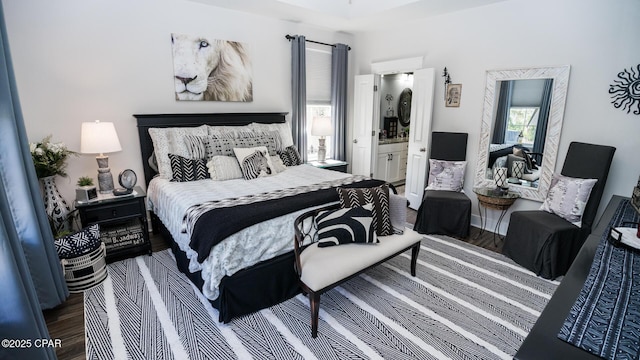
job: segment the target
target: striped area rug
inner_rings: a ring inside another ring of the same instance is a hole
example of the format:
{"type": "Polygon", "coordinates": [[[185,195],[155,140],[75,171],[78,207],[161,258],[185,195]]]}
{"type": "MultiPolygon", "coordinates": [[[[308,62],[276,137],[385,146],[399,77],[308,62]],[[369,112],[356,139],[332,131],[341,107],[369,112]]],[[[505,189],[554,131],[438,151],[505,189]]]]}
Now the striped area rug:
{"type": "Polygon", "coordinates": [[[416,278],[408,274],[410,254],[403,254],[338,287],[322,296],[318,338],[311,338],[309,306],[306,297],[300,295],[274,307],[221,324],[216,321],[218,314],[200,293],[176,268],[172,255],[169,250],[111,264],[108,268],[109,276],[102,285],[85,292],[85,319],[87,359],[358,359],[511,359],[524,339],[557,286],[557,282],[548,281],[536,276],[499,254],[449,238],[426,236],[422,242],[416,278]]]}

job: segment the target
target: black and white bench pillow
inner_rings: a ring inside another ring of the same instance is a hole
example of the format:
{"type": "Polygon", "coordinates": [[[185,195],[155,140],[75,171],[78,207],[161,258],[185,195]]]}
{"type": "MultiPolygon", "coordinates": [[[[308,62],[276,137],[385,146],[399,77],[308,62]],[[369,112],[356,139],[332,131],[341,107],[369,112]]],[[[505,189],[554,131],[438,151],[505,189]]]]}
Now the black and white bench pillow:
{"type": "Polygon", "coordinates": [[[339,196],[341,207],[347,208],[369,204],[373,204],[373,219],[374,227],[378,236],[387,236],[393,234],[393,228],[391,224],[389,200],[389,186],[386,184],[378,187],[366,188],[344,188],[338,187],[337,190],[339,196]]]}
{"type": "Polygon", "coordinates": [[[357,243],[378,243],[379,241],[376,236],[375,228],[373,227],[372,204],[364,206],[360,206],[320,212],[315,219],[317,227],[318,241],[318,247],[328,247],[342,244],[357,243]]]}

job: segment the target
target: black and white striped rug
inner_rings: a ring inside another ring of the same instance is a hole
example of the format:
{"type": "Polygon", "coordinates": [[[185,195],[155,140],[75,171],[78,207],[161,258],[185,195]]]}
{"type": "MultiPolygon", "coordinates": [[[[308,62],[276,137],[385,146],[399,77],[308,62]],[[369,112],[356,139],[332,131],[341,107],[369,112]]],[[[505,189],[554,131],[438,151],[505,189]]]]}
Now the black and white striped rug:
{"type": "Polygon", "coordinates": [[[301,295],[268,309],[221,324],[216,321],[218,314],[194,286],[177,270],[169,250],[111,264],[108,268],[109,276],[103,284],[84,293],[87,359],[357,359],[511,359],[524,339],[557,286],[557,282],[541,279],[499,254],[448,238],[427,236],[422,242],[416,278],[408,274],[410,255],[403,254],[323,295],[321,301],[319,332],[316,339],[311,338],[309,306],[306,298],[301,295]]]}

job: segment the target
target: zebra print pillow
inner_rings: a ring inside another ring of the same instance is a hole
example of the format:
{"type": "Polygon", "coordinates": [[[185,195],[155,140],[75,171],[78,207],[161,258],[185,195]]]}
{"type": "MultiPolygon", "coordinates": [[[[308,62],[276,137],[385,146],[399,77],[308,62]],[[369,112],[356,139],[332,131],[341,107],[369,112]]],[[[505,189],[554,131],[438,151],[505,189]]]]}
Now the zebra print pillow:
{"type": "Polygon", "coordinates": [[[385,236],[394,234],[390,218],[389,193],[389,187],[387,183],[381,186],[370,188],[344,188],[338,187],[337,191],[339,195],[341,207],[347,208],[369,204],[373,204],[373,219],[374,227],[378,236],[385,236]]]}
{"type": "Polygon", "coordinates": [[[263,146],[258,147],[248,148],[235,148],[233,149],[243,174],[244,179],[248,180],[273,175],[276,173],[275,169],[269,156],[267,148],[263,146]]]}
{"type": "Polygon", "coordinates": [[[364,207],[360,206],[320,212],[316,217],[317,232],[318,236],[318,247],[326,247],[351,243],[378,243],[374,226],[373,227],[372,206],[373,205],[369,204],[364,207]]]}
{"type": "Polygon", "coordinates": [[[175,154],[168,154],[170,161],[173,176],[171,181],[182,182],[201,180],[210,178],[206,163],[207,163],[206,159],[188,159],[175,154]]]}

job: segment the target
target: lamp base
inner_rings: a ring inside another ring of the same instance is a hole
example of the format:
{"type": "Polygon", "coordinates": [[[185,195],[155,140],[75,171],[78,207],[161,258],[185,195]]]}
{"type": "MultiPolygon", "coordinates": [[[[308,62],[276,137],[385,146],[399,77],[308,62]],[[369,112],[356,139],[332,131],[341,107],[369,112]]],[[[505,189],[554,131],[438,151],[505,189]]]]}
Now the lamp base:
{"type": "Polygon", "coordinates": [[[318,149],[318,162],[324,163],[326,159],[326,151],[325,140],[327,140],[323,137],[320,137],[318,140],[319,144],[318,149]]]}
{"type": "Polygon", "coordinates": [[[98,164],[98,177],[99,193],[105,194],[112,193],[114,188],[113,177],[108,166],[108,156],[101,155],[96,157],[96,160],[98,164]]]}

